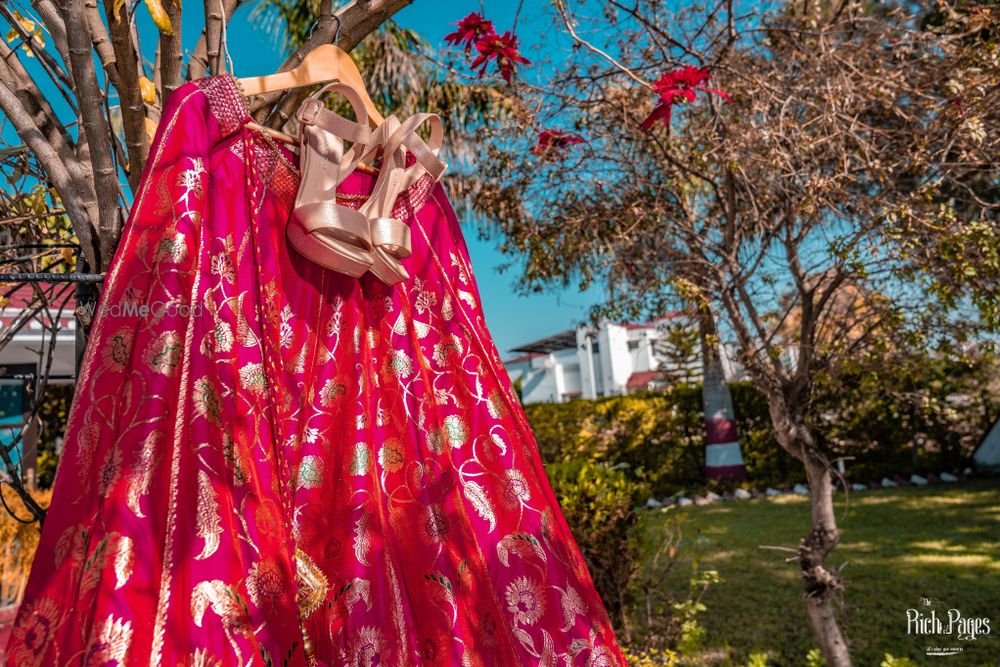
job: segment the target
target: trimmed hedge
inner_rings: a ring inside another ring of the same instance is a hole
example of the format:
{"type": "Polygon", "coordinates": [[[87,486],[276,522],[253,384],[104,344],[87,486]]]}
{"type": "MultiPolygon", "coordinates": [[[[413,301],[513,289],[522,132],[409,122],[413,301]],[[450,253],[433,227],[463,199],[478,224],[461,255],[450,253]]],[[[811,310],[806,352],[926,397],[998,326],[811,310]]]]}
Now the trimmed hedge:
{"type": "MultiPolygon", "coordinates": [[[[648,483],[651,494],[660,498],[682,490],[698,489],[707,485],[704,462],[704,437],[700,385],[678,385],[663,393],[644,393],[593,400],[580,399],[560,404],[529,404],[524,407],[535,434],[543,460],[548,463],[578,460],[626,466],[630,477],[648,483]]],[[[754,484],[794,484],[804,476],[798,463],[777,446],[771,435],[765,402],[748,384],[736,384],[731,387],[744,458],[754,484]]]]}
{"type": "MultiPolygon", "coordinates": [[[[853,386],[817,405],[823,418],[814,431],[831,459],[841,456],[855,457],[847,465],[847,475],[854,481],[866,482],[888,476],[956,470],[967,465],[979,438],[1000,408],[1000,399],[982,376],[954,363],[923,367],[926,373],[914,388],[912,376],[878,377],[874,387],[871,377],[859,377],[853,386]]],[[[524,407],[535,434],[543,460],[548,463],[578,460],[626,467],[632,479],[646,482],[653,496],[662,498],[680,491],[690,492],[712,486],[705,478],[701,386],[688,384],[661,391],[590,400],[580,399],[560,404],[529,404],[524,407]]],[[[802,465],[778,446],[772,432],[765,398],[748,382],[730,384],[739,438],[751,486],[786,488],[806,481],[802,465]]]]}

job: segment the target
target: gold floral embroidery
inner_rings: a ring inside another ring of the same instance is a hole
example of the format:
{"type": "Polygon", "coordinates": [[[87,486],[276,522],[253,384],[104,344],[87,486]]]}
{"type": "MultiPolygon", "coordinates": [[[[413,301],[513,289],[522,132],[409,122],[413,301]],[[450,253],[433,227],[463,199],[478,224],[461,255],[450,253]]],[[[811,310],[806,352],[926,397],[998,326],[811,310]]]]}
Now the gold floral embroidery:
{"type": "Polygon", "coordinates": [[[27,607],[20,613],[21,619],[13,628],[12,633],[16,641],[11,643],[16,647],[10,656],[14,664],[25,667],[37,667],[42,665],[46,650],[51,646],[61,621],[62,614],[60,606],[50,598],[42,598],[28,603],[27,607]]]}
{"type": "Polygon", "coordinates": [[[367,553],[370,546],[369,527],[372,519],[370,510],[363,510],[355,523],[354,536],[354,548],[355,556],[360,563],[366,566],[371,565],[368,561],[367,553]]]}
{"type": "Polygon", "coordinates": [[[444,541],[447,537],[449,531],[450,525],[449,521],[441,506],[436,504],[426,507],[423,525],[423,536],[427,542],[431,544],[444,541]]]}
{"type": "Polygon", "coordinates": [[[108,555],[108,543],[116,542],[118,538],[117,533],[111,532],[101,539],[83,562],[83,566],[78,595],[83,598],[85,594],[98,585],[101,579],[108,555]]]}
{"type": "Polygon", "coordinates": [[[393,374],[402,379],[409,377],[413,371],[413,363],[410,357],[403,350],[397,350],[386,360],[386,369],[393,374]]]}
{"type": "Polygon", "coordinates": [[[86,546],[87,532],[81,524],[76,524],[64,530],[57,540],[54,551],[54,557],[55,565],[58,569],[67,556],[72,556],[73,569],[75,569],[80,561],[82,561],[86,546]]]}
{"type": "Polygon", "coordinates": [[[242,367],[239,372],[240,378],[240,383],[243,388],[251,391],[258,396],[263,396],[266,390],[268,384],[266,375],[262,364],[255,362],[249,362],[242,367]]]}
{"type": "Polygon", "coordinates": [[[349,470],[352,475],[365,475],[369,472],[371,455],[367,444],[359,441],[355,446],[351,460],[349,470]]]}
{"type": "Polygon", "coordinates": [[[462,447],[465,443],[468,437],[468,428],[464,419],[461,415],[449,415],[444,420],[444,427],[449,443],[452,447],[462,447]]]}
{"type": "Polygon", "coordinates": [[[594,635],[591,633],[591,638],[589,643],[590,655],[585,667],[619,667],[618,661],[609,648],[603,646],[599,647],[594,647],[594,635]]]}
{"type": "Polygon", "coordinates": [[[587,606],[575,589],[568,585],[565,590],[561,592],[561,604],[564,620],[564,625],[561,632],[569,632],[575,623],[576,616],[587,614],[587,606]]]}
{"type": "Polygon", "coordinates": [[[457,291],[459,299],[467,303],[469,307],[475,309],[477,306],[476,300],[473,294],[470,292],[462,290],[457,291]]]}
{"type": "Polygon", "coordinates": [[[505,472],[505,480],[503,485],[502,494],[505,505],[511,508],[516,507],[519,503],[528,501],[530,498],[530,488],[523,474],[519,469],[510,469],[505,472]]]}
{"type": "Polygon", "coordinates": [[[119,478],[121,473],[121,453],[118,447],[113,446],[107,454],[98,472],[98,489],[102,497],[106,497],[119,478]]]}
{"type": "Polygon", "coordinates": [[[109,339],[104,350],[103,358],[108,367],[115,371],[122,371],[128,363],[132,348],[134,337],[134,332],[130,327],[124,326],[117,330],[115,334],[109,339]]]}
{"type": "Polygon", "coordinates": [[[278,533],[278,529],[279,519],[278,510],[274,502],[269,499],[264,499],[257,509],[255,515],[255,525],[262,536],[269,537],[275,537],[278,533]]]}
{"type": "Polygon", "coordinates": [[[442,452],[448,440],[447,431],[443,426],[442,428],[429,430],[425,432],[425,436],[428,449],[432,452],[437,454],[442,452]]]}
{"type": "Polygon", "coordinates": [[[220,545],[220,537],[222,532],[221,519],[218,511],[219,507],[211,480],[204,471],[198,471],[198,488],[196,526],[196,534],[205,542],[201,553],[194,557],[198,560],[204,560],[214,554],[220,545]]]}
{"type": "Polygon", "coordinates": [[[441,315],[442,319],[446,321],[450,321],[454,316],[454,310],[452,302],[450,295],[446,295],[443,300],[441,311],[441,315]]]}
{"type": "Polygon", "coordinates": [[[367,612],[372,610],[371,589],[371,582],[362,578],[355,578],[347,585],[347,590],[344,594],[344,603],[348,610],[360,601],[364,601],[367,612]]]}
{"type": "Polygon", "coordinates": [[[85,425],[80,431],[77,437],[79,442],[78,449],[79,453],[77,463],[78,475],[81,482],[81,488],[86,489],[92,480],[94,458],[94,454],[99,443],[101,431],[100,426],[96,423],[92,422],[85,425]]]}
{"type": "Polygon", "coordinates": [[[320,569],[307,554],[300,550],[296,550],[295,555],[298,604],[302,619],[307,618],[326,601],[327,593],[329,586],[327,578],[320,569]]]}
{"type": "Polygon", "coordinates": [[[429,583],[428,594],[431,602],[439,606],[448,607],[453,607],[455,602],[453,586],[449,578],[437,570],[424,575],[424,579],[429,583]]]}
{"type": "MultiPolygon", "coordinates": [[[[218,275],[223,281],[231,283],[235,281],[235,268],[228,250],[216,254],[212,256],[210,270],[213,275],[218,275]]],[[[231,244],[231,239],[227,239],[229,240],[231,244]]]]}
{"type": "MultiPolygon", "coordinates": [[[[430,291],[420,289],[414,302],[414,307],[420,315],[429,310],[438,303],[438,298],[436,294],[430,291]]],[[[419,278],[414,281],[419,285],[420,283],[419,278]]]]}
{"type": "Polygon", "coordinates": [[[123,619],[116,619],[113,615],[109,615],[105,620],[99,633],[88,649],[84,664],[88,665],[124,664],[132,639],[132,623],[123,619]]]}
{"type": "Polygon", "coordinates": [[[514,623],[518,625],[533,625],[542,617],[544,610],[544,600],[542,588],[534,581],[525,575],[515,579],[506,587],[505,594],[507,609],[513,616],[514,623]]]}
{"type": "Polygon", "coordinates": [[[496,645],[496,641],[497,619],[491,611],[485,610],[479,615],[476,629],[478,637],[484,646],[491,647],[496,645]]]}
{"type": "Polygon", "coordinates": [[[489,532],[491,533],[496,529],[496,516],[485,489],[481,485],[474,481],[468,481],[463,484],[463,489],[467,498],[479,516],[490,523],[489,532]]]}
{"type": "Polygon", "coordinates": [[[386,472],[396,472],[401,469],[404,461],[402,450],[402,446],[398,438],[391,438],[382,445],[379,451],[378,458],[379,463],[386,472]]]}
{"type": "Polygon", "coordinates": [[[209,608],[221,619],[223,627],[231,648],[237,656],[237,664],[243,664],[242,655],[235,640],[235,635],[246,635],[251,632],[249,614],[246,604],[236,588],[220,580],[203,581],[196,585],[191,595],[191,611],[194,623],[199,628],[203,627],[205,613],[209,608]]]}
{"type": "Polygon", "coordinates": [[[223,435],[223,457],[227,464],[227,468],[231,473],[233,482],[237,486],[242,486],[248,481],[250,476],[247,463],[242,458],[239,451],[236,447],[232,437],[228,432],[223,435]]]}
{"type": "Polygon", "coordinates": [[[147,366],[152,370],[167,376],[171,376],[179,363],[182,352],[180,337],[176,331],[166,331],[157,336],[146,348],[143,359],[147,366]]]}
{"type": "Polygon", "coordinates": [[[135,557],[132,539],[124,536],[119,539],[114,564],[116,579],[115,589],[121,589],[127,582],[133,571],[135,557]]]}
{"type": "Polygon", "coordinates": [[[231,326],[227,322],[220,320],[216,320],[213,328],[206,333],[201,346],[201,352],[209,356],[215,356],[215,353],[227,353],[232,350],[235,339],[231,326]]]}
{"type": "Polygon", "coordinates": [[[182,663],[178,663],[177,667],[222,667],[222,663],[221,659],[209,655],[206,649],[196,649],[187,662],[182,663]]]}
{"type": "Polygon", "coordinates": [[[433,359],[436,364],[443,367],[460,360],[463,351],[460,340],[456,337],[452,336],[450,339],[446,339],[439,343],[435,344],[433,352],[433,359]]]}
{"type": "Polygon", "coordinates": [[[165,234],[160,240],[157,248],[158,252],[158,257],[163,261],[167,261],[175,263],[181,263],[187,258],[187,247],[185,234],[180,232],[176,232],[172,234],[165,234]]]}
{"type": "Polygon", "coordinates": [[[175,185],[181,190],[178,196],[178,202],[183,203],[185,208],[190,208],[192,204],[192,195],[196,203],[200,200],[203,194],[203,186],[207,172],[205,168],[203,159],[200,157],[196,157],[190,160],[190,168],[182,170],[177,177],[175,185]]]}
{"type": "Polygon", "coordinates": [[[512,553],[524,558],[536,557],[543,562],[547,562],[547,557],[544,550],[538,540],[532,535],[525,533],[511,533],[502,538],[496,547],[498,559],[505,566],[510,566],[510,554],[512,553]]]}
{"type": "Polygon", "coordinates": [[[493,389],[490,393],[487,399],[487,408],[490,416],[496,419],[503,418],[507,413],[507,407],[502,392],[498,389],[493,389]]]}
{"type": "Polygon", "coordinates": [[[131,468],[126,493],[126,504],[136,517],[144,518],[140,503],[141,498],[149,493],[155,468],[161,457],[159,450],[159,444],[162,438],[161,432],[153,431],[146,436],[138,457],[131,468]]]}
{"type": "Polygon", "coordinates": [[[211,423],[217,426],[221,425],[220,419],[222,408],[218,390],[217,390],[213,381],[206,376],[195,381],[194,385],[193,398],[197,412],[203,416],[211,423]]]}
{"type": "Polygon", "coordinates": [[[325,407],[330,407],[337,399],[346,395],[346,386],[341,377],[328,379],[325,383],[319,393],[321,405],[325,407]]]}
{"type": "Polygon", "coordinates": [[[269,561],[255,562],[250,568],[246,583],[248,594],[254,605],[261,609],[271,610],[284,591],[284,586],[281,573],[275,565],[269,561]]]}
{"type": "Polygon", "coordinates": [[[346,658],[350,667],[365,667],[372,665],[391,664],[387,652],[388,646],[381,629],[373,626],[364,626],[355,632],[348,646],[348,654],[346,658]]]}
{"type": "Polygon", "coordinates": [[[323,460],[319,457],[314,455],[306,455],[301,460],[298,472],[297,488],[315,489],[322,485],[324,466],[323,460]]]}

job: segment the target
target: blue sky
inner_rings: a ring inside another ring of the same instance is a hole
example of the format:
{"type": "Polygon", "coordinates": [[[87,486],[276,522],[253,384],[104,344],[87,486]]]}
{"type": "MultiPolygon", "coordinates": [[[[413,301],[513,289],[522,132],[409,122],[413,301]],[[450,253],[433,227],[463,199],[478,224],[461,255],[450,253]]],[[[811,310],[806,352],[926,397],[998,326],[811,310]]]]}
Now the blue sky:
{"type": "MultiPolygon", "coordinates": [[[[599,291],[592,290],[584,295],[573,289],[521,296],[514,293],[515,268],[501,275],[497,269],[506,259],[497,250],[494,242],[481,240],[472,221],[463,221],[472,260],[483,299],[487,323],[503,356],[512,347],[565,330],[586,318],[589,307],[599,299],[599,291]]],[[[433,0],[416,0],[395,16],[398,24],[416,31],[436,48],[443,46],[443,37],[453,30],[456,22],[470,12],[483,10],[501,32],[511,28],[518,3],[511,0],[481,3],[477,0],[441,2],[433,0]]],[[[254,0],[241,7],[231,21],[228,32],[229,51],[233,59],[236,76],[250,76],[274,72],[286,56],[280,36],[268,34],[251,16],[254,9],[266,0],[254,0]]],[[[517,23],[523,54],[532,61],[545,60],[554,43],[545,33],[552,14],[542,12],[545,0],[526,0],[517,23]]],[[[184,2],[183,39],[187,58],[203,27],[203,2],[184,2]]],[[[142,47],[146,60],[151,62],[156,43],[156,31],[145,8],[141,5],[136,13],[142,47]]],[[[68,110],[53,87],[43,85],[43,89],[61,115],[68,110]]],[[[6,123],[3,132],[3,140],[13,145],[19,141],[6,123]]],[[[15,7],[30,15],[28,2],[15,2],[15,7]]],[[[38,64],[28,60],[25,65],[34,73],[38,64]]],[[[47,81],[44,74],[36,77],[39,82],[47,81]]]]}

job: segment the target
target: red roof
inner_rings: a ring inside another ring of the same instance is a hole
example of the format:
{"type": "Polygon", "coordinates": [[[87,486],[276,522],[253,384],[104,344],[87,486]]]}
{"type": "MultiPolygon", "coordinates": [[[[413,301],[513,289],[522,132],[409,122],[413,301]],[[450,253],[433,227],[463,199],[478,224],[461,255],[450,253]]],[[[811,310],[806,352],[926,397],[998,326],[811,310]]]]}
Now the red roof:
{"type": "MultiPolygon", "coordinates": [[[[68,326],[73,317],[76,306],[75,291],[75,285],[64,283],[38,282],[37,290],[53,301],[48,304],[50,314],[54,317],[61,307],[61,320],[64,326],[68,326]]],[[[17,286],[9,295],[9,301],[6,306],[0,308],[0,326],[9,326],[23,309],[33,306],[37,308],[42,302],[36,298],[36,287],[31,284],[24,283],[17,286]]],[[[11,288],[9,282],[6,288],[0,287],[0,295],[5,295],[11,288]]]]}
{"type": "Polygon", "coordinates": [[[548,356],[542,353],[526,353],[510,359],[504,361],[505,364],[519,362],[529,360],[534,358],[548,356]]]}
{"type": "Polygon", "coordinates": [[[629,378],[627,382],[627,388],[632,389],[645,389],[650,383],[660,379],[662,374],[658,371],[652,370],[650,371],[644,371],[634,372],[629,378]]]}
{"type": "MultiPolygon", "coordinates": [[[[57,308],[64,300],[68,299],[64,308],[66,312],[72,313],[75,308],[75,286],[65,283],[43,282],[37,282],[37,290],[44,294],[52,295],[54,286],[62,295],[57,302],[49,305],[57,308]]],[[[9,296],[9,307],[16,308],[23,308],[28,306],[36,300],[36,286],[29,283],[24,283],[17,286],[9,296]]],[[[10,288],[0,289],[0,294],[6,294],[10,288]]]]}

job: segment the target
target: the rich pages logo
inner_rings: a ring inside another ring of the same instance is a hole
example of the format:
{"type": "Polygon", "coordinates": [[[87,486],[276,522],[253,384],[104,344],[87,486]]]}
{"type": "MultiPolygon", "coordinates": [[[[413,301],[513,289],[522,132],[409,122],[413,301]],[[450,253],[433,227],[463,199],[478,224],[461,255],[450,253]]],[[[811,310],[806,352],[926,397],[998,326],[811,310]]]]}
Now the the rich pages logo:
{"type": "Polygon", "coordinates": [[[928,656],[939,656],[956,655],[963,651],[965,643],[978,641],[991,634],[991,621],[988,617],[967,616],[958,608],[924,597],[917,606],[906,610],[907,634],[926,638],[925,651],[928,656]]]}

